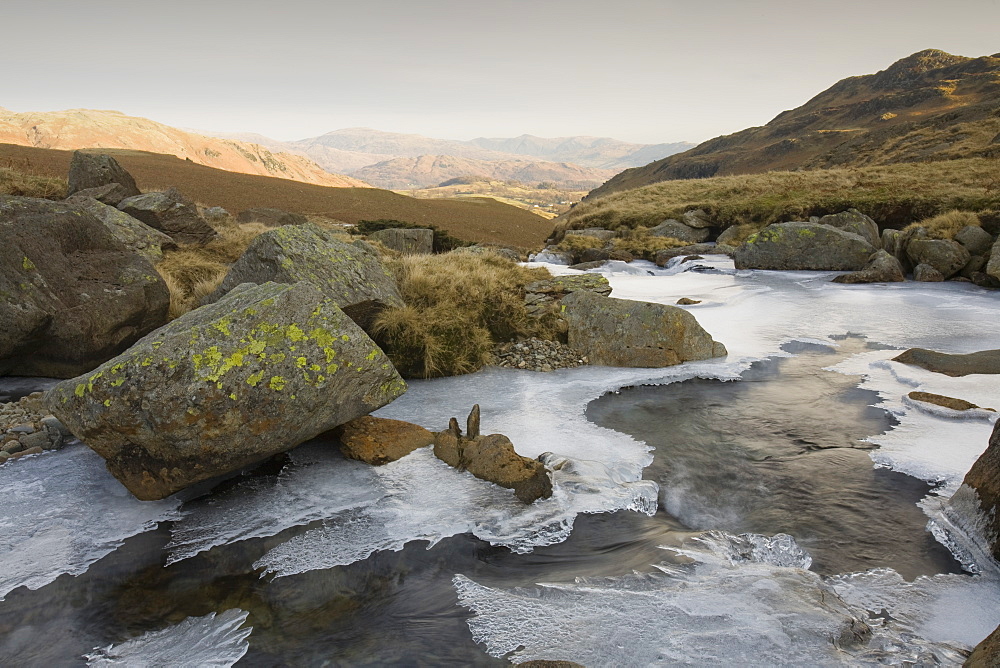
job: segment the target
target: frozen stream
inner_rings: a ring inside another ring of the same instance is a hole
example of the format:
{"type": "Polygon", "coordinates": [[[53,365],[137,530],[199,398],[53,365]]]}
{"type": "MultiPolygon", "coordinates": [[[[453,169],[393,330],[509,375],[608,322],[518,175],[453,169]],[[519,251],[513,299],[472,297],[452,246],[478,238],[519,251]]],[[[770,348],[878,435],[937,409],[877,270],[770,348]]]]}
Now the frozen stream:
{"type": "Polygon", "coordinates": [[[954,555],[933,537],[948,528],[937,509],[985,447],[996,415],[921,409],[903,397],[916,388],[1000,409],[1000,377],[951,378],[889,361],[902,348],[920,346],[954,353],[1000,347],[1000,294],[958,283],[845,286],[829,283],[832,274],[809,272],[735,272],[727,259],[711,258],[666,271],[644,263],[612,267],[613,296],[674,304],[680,296],[703,300],[689,308],[730,357],[662,369],[578,368],[545,374],[494,369],[463,377],[411,383],[410,392],[377,413],[438,430],[479,402],[485,431],[506,433],[524,456],[542,455],[555,469],[553,498],[524,507],[507,491],[446,467],[426,449],[379,469],[344,460],[330,442],[314,441],[276,463],[208,489],[149,504],[132,500],[88,448],[73,447],[0,467],[5,502],[0,511],[0,665],[176,665],[196,659],[197,665],[501,665],[536,658],[574,660],[589,666],[745,663],[853,665],[921,661],[958,665],[967,650],[1000,624],[1000,580],[995,565],[954,535],[947,539],[954,555]]]}

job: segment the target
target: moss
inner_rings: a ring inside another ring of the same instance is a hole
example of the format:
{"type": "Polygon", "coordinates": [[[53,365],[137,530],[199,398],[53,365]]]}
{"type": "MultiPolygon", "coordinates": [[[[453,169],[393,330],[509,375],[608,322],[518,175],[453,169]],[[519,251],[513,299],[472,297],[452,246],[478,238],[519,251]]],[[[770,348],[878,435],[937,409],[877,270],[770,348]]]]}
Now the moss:
{"type": "Polygon", "coordinates": [[[23,256],[22,266],[25,271],[32,271],[36,270],[36,266],[27,256],[23,256]]]}

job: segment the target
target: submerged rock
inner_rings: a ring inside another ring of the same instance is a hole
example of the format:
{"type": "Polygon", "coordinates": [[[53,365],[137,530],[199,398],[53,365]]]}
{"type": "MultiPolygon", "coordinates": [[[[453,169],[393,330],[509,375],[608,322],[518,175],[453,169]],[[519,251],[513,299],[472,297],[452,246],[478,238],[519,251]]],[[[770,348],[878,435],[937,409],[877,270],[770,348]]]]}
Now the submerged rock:
{"type": "Polygon", "coordinates": [[[122,211],[155,229],[167,234],[178,243],[189,244],[203,244],[216,237],[217,233],[200,215],[195,204],[184,196],[174,187],[162,192],[153,192],[126,198],[119,203],[118,208],[122,211]]]}
{"type": "Polygon", "coordinates": [[[629,367],[659,367],[727,355],[725,345],[715,341],[700,325],[691,313],[675,306],[615,299],[587,292],[575,292],[562,299],[568,326],[569,345],[584,354],[592,364],[629,367]]]}
{"type": "Polygon", "coordinates": [[[815,270],[857,271],[863,269],[876,248],[860,235],[817,223],[800,222],[770,224],[762,230],[751,236],[732,253],[736,269],[815,270]]]}
{"type": "Polygon", "coordinates": [[[100,220],[72,204],[39,199],[0,196],[0,375],[44,376],[65,378],[84,373],[124,350],[139,338],[165,322],[169,301],[168,289],[149,261],[120,243],[100,220]]]}
{"type": "Polygon", "coordinates": [[[886,250],[879,250],[871,256],[862,270],[834,277],[833,282],[845,284],[877,283],[886,282],[901,282],[905,280],[904,272],[898,260],[886,250]]]}
{"type": "Polygon", "coordinates": [[[513,490],[518,499],[525,503],[531,503],[539,498],[549,498],[553,492],[549,472],[540,461],[518,455],[509,439],[502,434],[480,435],[480,410],[477,403],[467,419],[467,434],[463,436],[456,419],[452,418],[448,429],[434,434],[434,455],[451,466],[468,471],[476,477],[513,490]]]}
{"type": "Polygon", "coordinates": [[[965,354],[948,354],[920,348],[909,349],[892,359],[892,361],[918,366],[933,372],[955,377],[973,374],[1000,374],[1000,350],[988,350],[965,354]]]}
{"type": "Polygon", "coordinates": [[[139,499],[160,499],[199,481],[252,465],[388,403],[407,389],[386,356],[357,325],[315,287],[305,282],[289,286],[270,283],[236,289],[218,303],[191,311],[148,336],[121,355],[89,374],[59,384],[46,395],[47,405],[69,430],[106,459],[109,470],[139,499]]]}
{"type": "Polygon", "coordinates": [[[257,236],[238,260],[232,266],[217,290],[206,299],[205,303],[215,302],[240,284],[273,282],[290,284],[302,281],[311,283],[363,328],[368,328],[384,307],[401,306],[403,302],[394,279],[375,253],[364,243],[347,244],[340,241],[331,234],[313,224],[280,227],[257,236]]]}
{"type": "Polygon", "coordinates": [[[417,425],[402,421],[363,415],[335,428],[334,433],[341,442],[341,451],[348,458],[362,461],[377,466],[398,460],[418,448],[430,445],[434,442],[434,433],[417,425]]]}

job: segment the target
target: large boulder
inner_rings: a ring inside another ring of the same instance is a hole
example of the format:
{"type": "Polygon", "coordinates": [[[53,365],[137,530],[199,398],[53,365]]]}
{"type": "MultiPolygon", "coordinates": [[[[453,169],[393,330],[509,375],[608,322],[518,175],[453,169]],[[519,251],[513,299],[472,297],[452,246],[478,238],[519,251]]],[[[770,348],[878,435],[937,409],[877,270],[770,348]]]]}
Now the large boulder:
{"type": "Polygon", "coordinates": [[[877,226],[873,219],[853,208],[841,213],[826,215],[818,219],[818,223],[856,234],[862,237],[877,249],[881,248],[881,237],[877,226]]]}
{"type": "Polygon", "coordinates": [[[287,450],[323,432],[383,406],[402,394],[407,388],[386,356],[359,327],[317,289],[308,283],[288,285],[270,283],[237,289],[215,304],[193,310],[141,340],[123,354],[90,373],[56,385],[45,398],[50,409],[71,432],[106,459],[108,469],[139,499],[159,499],[204,479],[232,472],[287,450]]]}
{"type": "Polygon", "coordinates": [[[952,240],[932,239],[911,239],[906,247],[906,253],[913,265],[927,264],[934,268],[946,279],[958,273],[969,261],[971,256],[968,250],[960,244],[952,240]]]}
{"type": "Polygon", "coordinates": [[[975,225],[971,225],[965,227],[955,234],[954,240],[967,249],[971,255],[984,255],[989,253],[994,242],[993,237],[979,226],[975,225]]]}
{"type": "Polygon", "coordinates": [[[882,249],[873,254],[863,268],[859,271],[834,277],[833,282],[847,284],[894,282],[903,282],[905,278],[902,267],[897,259],[886,250],[882,249]]]}
{"type": "Polygon", "coordinates": [[[216,231],[201,217],[195,203],[183,196],[175,187],[163,192],[152,192],[127,198],[121,201],[118,207],[121,211],[166,234],[178,243],[189,244],[204,244],[217,236],[216,231]]]}
{"type": "Polygon", "coordinates": [[[433,250],[433,230],[417,228],[389,228],[374,232],[368,235],[369,239],[380,242],[388,248],[408,255],[421,254],[431,254],[433,250]]]}
{"type": "Polygon", "coordinates": [[[395,280],[369,245],[359,242],[349,244],[338,240],[330,233],[312,224],[279,227],[256,237],[244,253],[232,266],[217,290],[206,298],[206,304],[216,301],[240,284],[272,282],[289,284],[304,281],[314,285],[366,330],[385,307],[403,305],[395,280]]]}
{"type": "Polygon", "coordinates": [[[876,250],[867,240],[856,234],[818,223],[802,222],[774,223],[752,235],[732,253],[736,269],[813,270],[857,271],[863,269],[870,257],[876,250]]]}
{"type": "Polygon", "coordinates": [[[257,207],[242,211],[237,215],[236,219],[238,223],[246,223],[257,222],[274,227],[286,225],[300,225],[308,222],[306,217],[302,214],[290,212],[280,209],[265,207],[257,207]]]}
{"type": "Polygon", "coordinates": [[[166,321],[169,298],[167,287],[148,260],[124,247],[100,220],[71,204],[38,199],[0,196],[0,375],[71,377],[96,367],[166,321]]]}
{"type": "Polygon", "coordinates": [[[69,170],[67,195],[70,196],[83,190],[116,184],[121,187],[120,191],[112,189],[108,192],[122,192],[124,197],[139,195],[140,192],[133,177],[111,156],[75,151],[73,155],[69,170]]]}
{"type": "Polygon", "coordinates": [[[710,235],[710,229],[706,228],[695,228],[674,219],[668,219],[649,230],[650,236],[674,238],[692,244],[700,243],[706,241],[710,235]]]}
{"type": "Polygon", "coordinates": [[[587,356],[591,364],[628,367],[659,367],[727,355],[725,347],[711,338],[691,313],[675,306],[615,299],[579,290],[564,297],[562,303],[568,324],[568,342],[570,347],[587,356]]]}
{"type": "Polygon", "coordinates": [[[176,243],[167,235],[145,224],[114,207],[92,198],[78,194],[67,199],[67,202],[94,216],[104,224],[110,232],[130,250],[143,256],[155,264],[162,259],[164,249],[168,250],[176,248],[176,243]]]}

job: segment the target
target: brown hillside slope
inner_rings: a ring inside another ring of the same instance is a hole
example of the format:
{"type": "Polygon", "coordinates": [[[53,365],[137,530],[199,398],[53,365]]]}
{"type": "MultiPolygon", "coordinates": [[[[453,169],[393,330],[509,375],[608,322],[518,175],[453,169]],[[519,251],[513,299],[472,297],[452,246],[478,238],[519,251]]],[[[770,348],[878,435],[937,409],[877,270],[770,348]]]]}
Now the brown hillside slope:
{"type": "MultiPolygon", "coordinates": [[[[103,150],[115,157],[135,178],[141,190],[156,190],[175,185],[184,194],[207,206],[222,206],[233,213],[254,207],[274,207],[304,214],[313,214],[350,223],[361,220],[386,218],[421,224],[433,224],[464,240],[503,243],[528,249],[540,245],[551,230],[551,222],[530,212],[486,198],[471,200],[439,200],[417,199],[374,188],[332,188],[282,179],[223,171],[196,164],[170,156],[135,151],[103,150]]],[[[0,144],[0,166],[11,166],[23,172],[65,178],[73,152],[0,144]]]]}
{"type": "Polygon", "coordinates": [[[547,181],[572,185],[574,189],[582,190],[597,186],[614,175],[612,171],[565,163],[525,160],[503,160],[489,161],[445,155],[423,155],[418,157],[401,157],[365,167],[354,172],[357,177],[385,188],[400,189],[432,187],[453,179],[473,175],[495,180],[514,180],[531,184],[547,181]]]}
{"type": "Polygon", "coordinates": [[[62,111],[16,113],[0,108],[0,142],[40,148],[71,150],[87,148],[117,148],[172,155],[203,165],[234,172],[269,176],[334,187],[370,187],[365,183],[355,178],[329,173],[305,157],[283,153],[274,153],[259,145],[198,135],[142,118],[128,116],[119,112],[79,109],[62,111]]]}
{"type": "Polygon", "coordinates": [[[912,55],[875,74],[845,78],[796,109],[783,112],[767,124],[709,140],[692,149],[640,167],[624,171],[588,195],[589,199],[661,181],[795,169],[877,165],[977,157],[1000,157],[1000,53],[978,58],[956,56],[935,50],[925,50],[912,55]]]}

